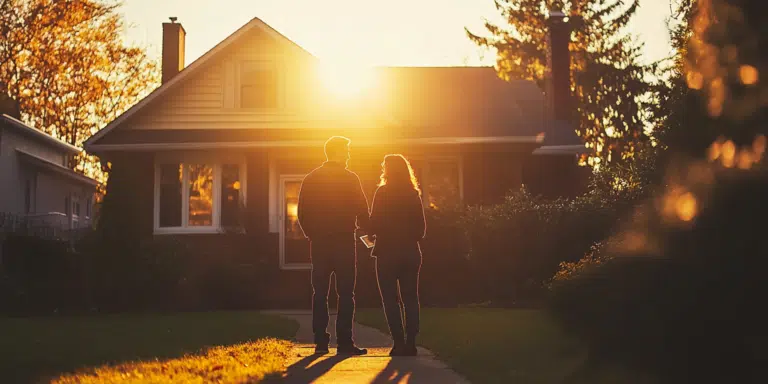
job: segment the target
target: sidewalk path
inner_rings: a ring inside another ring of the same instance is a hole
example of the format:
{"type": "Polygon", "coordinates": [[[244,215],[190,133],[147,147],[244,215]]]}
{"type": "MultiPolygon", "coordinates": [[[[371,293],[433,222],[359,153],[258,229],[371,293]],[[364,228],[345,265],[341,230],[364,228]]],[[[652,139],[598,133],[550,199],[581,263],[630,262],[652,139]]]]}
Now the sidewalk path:
{"type": "MultiPolygon", "coordinates": [[[[331,348],[331,354],[315,357],[311,324],[311,313],[307,311],[266,311],[269,313],[293,319],[299,322],[300,326],[296,336],[296,344],[287,363],[287,371],[282,378],[273,378],[266,382],[295,383],[412,383],[468,384],[468,382],[435,358],[429,350],[419,347],[419,357],[399,357],[393,358],[387,355],[392,345],[389,337],[376,329],[355,323],[355,341],[359,347],[368,349],[368,356],[337,356],[335,348],[331,348]]],[[[335,315],[331,315],[329,333],[334,333],[335,315]]],[[[332,344],[335,340],[335,335],[331,336],[332,344]]]]}

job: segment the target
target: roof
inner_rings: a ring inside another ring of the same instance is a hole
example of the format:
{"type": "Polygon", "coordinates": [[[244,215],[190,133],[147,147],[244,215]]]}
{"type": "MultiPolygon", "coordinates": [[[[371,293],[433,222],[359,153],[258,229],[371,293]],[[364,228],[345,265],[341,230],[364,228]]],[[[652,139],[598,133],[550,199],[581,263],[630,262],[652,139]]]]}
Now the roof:
{"type": "Polygon", "coordinates": [[[98,184],[96,180],[81,174],[73,170],[62,165],[17,148],[16,152],[20,155],[21,159],[35,165],[63,176],[79,182],[94,186],[98,184]]]}
{"type": "MultiPolygon", "coordinates": [[[[401,139],[429,139],[433,142],[447,141],[440,138],[450,138],[461,140],[481,138],[527,138],[540,143],[545,129],[545,101],[542,90],[532,81],[504,81],[498,77],[493,67],[378,67],[377,85],[369,89],[361,97],[338,110],[357,110],[358,114],[382,116],[388,130],[401,139]]],[[[97,142],[135,114],[178,85],[204,67],[206,63],[254,28],[258,28],[304,52],[312,59],[316,58],[259,19],[254,18],[145,98],[110,123],[86,141],[85,146],[87,150],[108,149],[104,142],[97,142]]],[[[113,150],[117,140],[107,140],[113,150]]]]}
{"type": "Polygon", "coordinates": [[[4,114],[0,115],[0,121],[4,123],[5,126],[14,128],[19,132],[37,140],[37,141],[73,154],[81,153],[82,149],[55,138],[35,128],[30,126],[11,116],[4,114]]]}
{"type": "Polygon", "coordinates": [[[182,70],[170,80],[159,87],[143,99],[123,113],[105,127],[85,141],[84,145],[86,149],[93,143],[120,125],[120,124],[176,86],[182,83],[188,78],[205,66],[207,62],[211,60],[253,29],[258,28],[276,38],[290,43],[293,47],[302,51],[307,55],[314,58],[311,54],[258,18],[254,18],[244,25],[182,70]]]}
{"type": "Polygon", "coordinates": [[[408,129],[409,133],[421,137],[455,137],[470,136],[475,137],[498,136],[536,136],[544,130],[544,99],[542,91],[534,82],[521,80],[508,82],[499,78],[493,67],[382,67],[378,69],[379,86],[372,96],[383,110],[408,129]]]}

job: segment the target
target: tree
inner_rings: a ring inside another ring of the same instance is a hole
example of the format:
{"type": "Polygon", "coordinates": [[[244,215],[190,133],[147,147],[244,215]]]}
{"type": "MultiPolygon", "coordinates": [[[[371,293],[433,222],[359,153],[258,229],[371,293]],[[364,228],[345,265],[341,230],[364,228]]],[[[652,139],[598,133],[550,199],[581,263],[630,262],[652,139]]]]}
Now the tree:
{"type": "MultiPolygon", "coordinates": [[[[23,121],[72,145],[81,146],[85,140],[144,96],[159,83],[157,63],[149,58],[143,48],[126,45],[121,36],[125,24],[117,11],[121,3],[108,0],[0,0],[0,90],[19,102],[23,121]]],[[[95,159],[82,153],[69,163],[73,169],[103,180],[104,176],[95,159]]]]}
{"type": "MultiPolygon", "coordinates": [[[[765,6],[762,1],[739,0],[671,0],[678,13],[670,28],[670,34],[676,53],[675,65],[669,69],[670,79],[660,95],[660,107],[655,112],[662,128],[660,137],[661,141],[672,153],[701,158],[706,156],[713,143],[731,139],[734,147],[760,145],[754,141],[757,135],[766,133],[765,122],[768,118],[765,97],[768,87],[761,83],[760,75],[768,72],[768,37],[768,19],[765,15],[765,6]]],[[[732,158],[728,162],[731,166],[738,165],[732,158]]]]}
{"type": "Polygon", "coordinates": [[[551,9],[558,9],[571,16],[578,16],[569,48],[571,55],[571,85],[577,109],[578,121],[576,131],[594,153],[581,159],[591,165],[632,157],[638,151],[652,143],[647,127],[650,118],[648,104],[653,101],[649,76],[655,73],[656,65],[644,65],[639,62],[642,45],[624,30],[638,8],[640,0],[608,0],[496,0],[496,5],[506,20],[507,26],[499,26],[486,22],[485,27],[491,36],[483,36],[466,31],[471,40],[482,46],[493,48],[497,51],[497,69],[501,78],[534,80],[543,88],[547,68],[548,36],[547,18],[551,9]]]}

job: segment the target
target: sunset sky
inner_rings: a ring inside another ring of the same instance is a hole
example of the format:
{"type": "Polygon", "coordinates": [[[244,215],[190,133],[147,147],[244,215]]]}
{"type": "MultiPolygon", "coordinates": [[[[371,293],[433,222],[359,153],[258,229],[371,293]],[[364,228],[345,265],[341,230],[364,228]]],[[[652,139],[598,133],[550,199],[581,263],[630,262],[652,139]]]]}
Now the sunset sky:
{"type": "MultiPolygon", "coordinates": [[[[168,21],[168,16],[176,16],[187,32],[185,63],[189,64],[252,18],[258,17],[318,57],[363,65],[424,66],[480,65],[494,65],[494,55],[486,53],[467,39],[464,30],[465,26],[476,32],[483,32],[483,20],[499,21],[500,16],[492,0],[392,0],[388,1],[356,0],[126,0],[122,10],[130,26],[127,32],[128,40],[149,47],[150,53],[156,57],[160,56],[162,22],[168,21]]],[[[645,60],[654,60],[667,56],[670,51],[664,19],[670,14],[669,0],[643,0],[642,6],[630,30],[646,43],[645,60]]]]}

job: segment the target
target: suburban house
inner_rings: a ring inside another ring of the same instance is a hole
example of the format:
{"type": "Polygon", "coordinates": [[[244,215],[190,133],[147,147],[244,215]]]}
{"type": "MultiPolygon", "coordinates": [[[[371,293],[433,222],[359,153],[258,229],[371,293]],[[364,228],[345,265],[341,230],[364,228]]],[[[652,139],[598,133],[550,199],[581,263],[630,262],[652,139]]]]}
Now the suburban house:
{"type": "Polygon", "coordinates": [[[98,182],[72,170],[68,166],[69,158],[83,150],[57,139],[23,123],[17,118],[3,113],[0,117],[0,233],[5,232],[22,230],[30,234],[60,235],[65,236],[68,230],[89,227],[93,213],[93,200],[98,182]]]}
{"type": "MultiPolygon", "coordinates": [[[[322,83],[319,60],[256,17],[184,69],[185,29],[174,20],[163,24],[162,85],[85,142],[85,149],[111,164],[106,200],[131,209],[123,214],[121,228],[131,227],[142,237],[175,236],[219,258],[253,266],[257,258],[275,273],[270,295],[275,301],[309,304],[309,246],[298,225],[296,208],[302,177],[324,161],[323,142],[332,135],[345,135],[353,141],[350,168],[358,174],[370,199],[379,179],[381,160],[386,153],[402,153],[412,160],[423,188],[425,206],[439,210],[455,204],[486,204],[500,201],[509,190],[517,190],[524,184],[535,193],[569,195],[583,191],[588,170],[577,166],[577,154],[585,149],[569,123],[568,42],[571,34],[564,28],[553,28],[552,71],[549,99],[534,81],[502,81],[491,67],[384,67],[375,69],[375,85],[350,98],[335,98],[322,83]]],[[[553,15],[553,24],[564,25],[564,16],[553,15]]]]}

